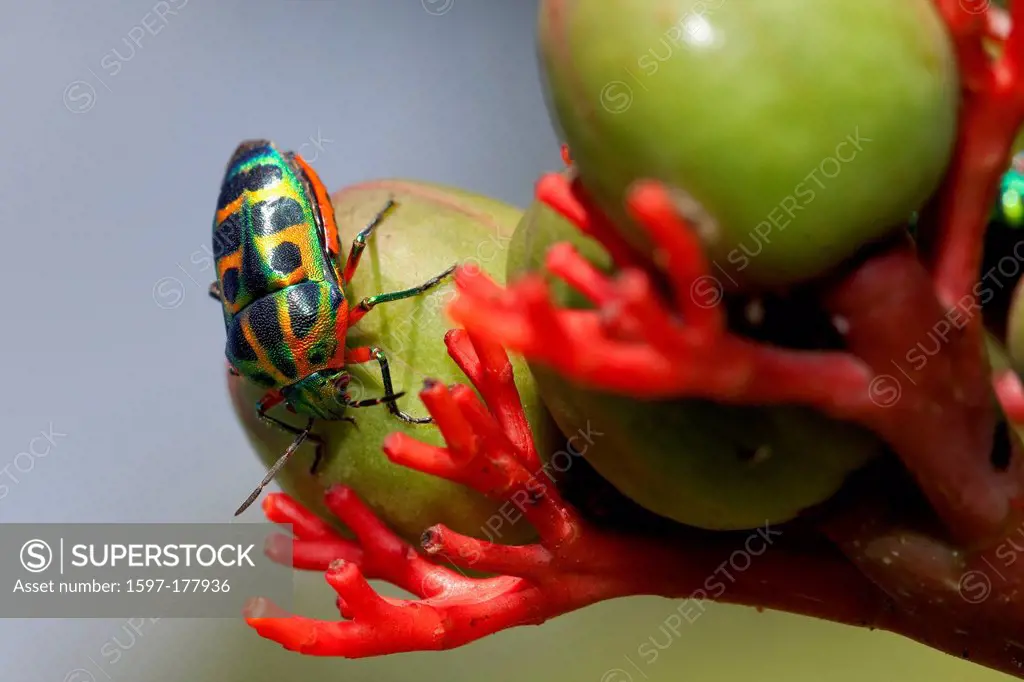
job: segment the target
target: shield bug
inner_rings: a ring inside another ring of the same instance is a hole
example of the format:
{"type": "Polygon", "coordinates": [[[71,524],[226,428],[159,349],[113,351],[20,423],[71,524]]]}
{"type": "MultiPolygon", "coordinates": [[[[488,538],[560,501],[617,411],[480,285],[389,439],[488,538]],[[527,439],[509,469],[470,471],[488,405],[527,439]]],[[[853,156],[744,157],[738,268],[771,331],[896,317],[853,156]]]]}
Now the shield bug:
{"type": "Polygon", "coordinates": [[[414,417],[398,409],[395,401],[404,394],[394,392],[388,362],[380,348],[369,346],[346,348],[347,330],[378,304],[416,296],[439,284],[455,266],[414,288],[367,297],[351,308],[343,290],[353,277],[368,239],[380,223],[398,207],[391,199],[355,238],[344,264],[340,267],[340,245],[331,199],[318,175],[299,154],[279,151],[270,140],[251,140],[240,143],[227,164],[213,224],[213,247],[218,279],[210,286],[210,295],[222,303],[227,338],[225,352],[231,371],[267,389],[255,406],[259,418],[296,436],[251,495],[235,512],[236,517],[250,505],[306,439],[317,444],[314,472],[322,459],[324,442],[310,431],[316,419],[356,421],[346,414],[347,410],[385,403],[393,415],[407,423],[431,423],[430,417],[414,417]],[[375,360],[380,366],[385,396],[355,401],[347,390],[352,378],[345,366],[375,360]],[[268,409],[281,404],[291,412],[309,418],[301,430],[267,414],[268,409]]]}

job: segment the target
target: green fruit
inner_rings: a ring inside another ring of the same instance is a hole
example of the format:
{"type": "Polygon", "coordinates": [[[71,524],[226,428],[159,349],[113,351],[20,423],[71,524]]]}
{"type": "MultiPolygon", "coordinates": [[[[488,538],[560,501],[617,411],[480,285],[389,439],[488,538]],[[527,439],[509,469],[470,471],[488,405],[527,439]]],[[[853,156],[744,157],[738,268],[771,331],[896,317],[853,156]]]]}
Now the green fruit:
{"type": "MultiPolygon", "coordinates": [[[[323,518],[338,525],[321,500],[326,487],[340,483],[350,486],[378,515],[406,539],[415,540],[425,528],[438,522],[471,536],[514,544],[532,540],[535,530],[513,510],[502,519],[500,505],[461,485],[390,463],[380,447],[389,433],[402,432],[432,445],[445,446],[436,425],[411,425],[398,421],[383,405],[350,410],[359,428],[345,422],[319,422],[313,430],[327,441],[326,453],[318,477],[309,474],[315,448],[305,444],[276,478],[281,487],[323,518]]],[[[491,199],[450,188],[410,181],[378,180],[345,189],[333,196],[344,259],[352,239],[392,195],[400,206],[380,226],[368,244],[347,296],[351,304],[373,294],[401,290],[421,283],[457,262],[475,263],[497,281],[502,283],[507,246],[521,211],[491,199]]],[[[414,416],[428,416],[417,394],[429,376],[445,383],[471,383],[448,356],[443,340],[450,326],[443,309],[455,291],[450,279],[421,297],[379,304],[351,329],[346,340],[348,346],[378,345],[388,357],[396,390],[407,392],[397,405],[414,416]]],[[[254,407],[263,390],[240,378],[229,378],[231,397],[237,414],[261,461],[269,467],[285,450],[293,437],[258,420],[254,407]]],[[[512,357],[516,382],[541,455],[553,451],[549,439],[557,435],[540,401],[526,364],[512,357]]],[[[356,399],[384,395],[379,366],[375,362],[349,367],[353,377],[350,391],[356,399]]],[[[270,414],[301,427],[302,421],[279,407],[270,414]]],[[[238,494],[246,486],[239,482],[238,494]]]]}
{"type": "MultiPolygon", "coordinates": [[[[789,520],[805,509],[832,497],[848,475],[884,449],[873,435],[853,425],[837,422],[813,410],[791,406],[769,407],[733,407],[702,400],[643,401],[581,388],[546,367],[530,364],[542,397],[564,434],[584,429],[595,433],[582,453],[599,473],[625,495],[649,510],[682,523],[714,530],[744,529],[789,520]]],[[[555,242],[569,241],[590,261],[608,272],[610,260],[595,242],[585,237],[545,205],[535,204],[524,216],[510,245],[507,276],[510,281],[528,271],[538,271],[548,248],[555,242]]],[[[561,305],[584,308],[583,299],[558,281],[553,281],[553,295],[561,305]]]]}
{"type": "Polygon", "coordinates": [[[629,185],[639,178],[656,178],[691,194],[718,223],[705,237],[709,255],[737,286],[751,289],[780,287],[817,276],[849,257],[857,248],[902,224],[935,190],[950,159],[955,137],[959,90],[957,66],[951,43],[931,0],[659,0],[542,0],[539,17],[540,54],[550,113],[570,148],[582,182],[638,249],[650,249],[646,236],[627,218],[623,203],[629,185]]]}

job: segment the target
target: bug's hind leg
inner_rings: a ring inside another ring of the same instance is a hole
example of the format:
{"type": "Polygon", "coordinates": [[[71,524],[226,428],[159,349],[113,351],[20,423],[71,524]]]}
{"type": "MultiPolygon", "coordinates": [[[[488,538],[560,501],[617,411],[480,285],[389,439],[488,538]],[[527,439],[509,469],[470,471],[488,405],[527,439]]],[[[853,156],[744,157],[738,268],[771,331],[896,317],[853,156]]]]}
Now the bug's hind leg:
{"type": "MultiPolygon", "coordinates": [[[[406,423],[421,424],[433,423],[432,417],[414,417],[402,411],[397,407],[396,398],[402,395],[394,392],[388,360],[382,350],[376,347],[366,346],[346,350],[345,359],[346,364],[361,364],[371,361],[375,361],[379,364],[384,385],[384,396],[374,401],[386,403],[390,412],[396,417],[406,423]]],[[[367,401],[359,401],[363,404],[367,401]]]]}
{"type": "Polygon", "coordinates": [[[456,265],[452,264],[448,269],[417,286],[396,292],[384,293],[364,298],[350,310],[348,321],[350,325],[354,325],[373,308],[379,304],[410,298],[424,293],[439,284],[454,272],[456,265]]]}
{"type": "Polygon", "coordinates": [[[375,216],[368,225],[359,232],[353,240],[342,275],[342,284],[347,285],[354,275],[367,242],[373,232],[399,205],[390,197],[386,204],[375,216]]]}

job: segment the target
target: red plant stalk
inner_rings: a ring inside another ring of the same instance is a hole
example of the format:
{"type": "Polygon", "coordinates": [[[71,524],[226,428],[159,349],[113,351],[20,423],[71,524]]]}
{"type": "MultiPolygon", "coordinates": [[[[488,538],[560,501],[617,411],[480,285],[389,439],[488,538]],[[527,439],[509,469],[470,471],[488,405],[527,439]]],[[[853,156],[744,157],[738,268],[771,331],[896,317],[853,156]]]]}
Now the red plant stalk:
{"type": "Polygon", "coordinates": [[[845,349],[815,352],[774,347],[729,333],[722,305],[723,286],[711,275],[698,238],[679,214],[667,188],[655,182],[638,182],[627,198],[627,208],[660,248],[660,263],[672,287],[671,301],[658,295],[652,279],[576,181],[552,173],[538,182],[537,197],[606,247],[621,270],[613,279],[599,272],[565,243],[550,249],[546,268],[586,295],[597,307],[591,311],[556,308],[541,275],[528,276],[502,290],[481,273],[457,272],[460,294],[448,311],[457,322],[583,385],[638,397],[699,397],[725,403],[762,404],[799,403],[865,426],[881,436],[899,456],[955,539],[969,549],[996,545],[1019,516],[1008,503],[1022,493],[1015,465],[1009,472],[995,470],[989,462],[996,416],[981,339],[982,321],[977,300],[985,283],[978,282],[985,225],[1015,136],[1024,118],[1024,1],[1014,5],[1009,32],[997,61],[986,55],[981,42],[989,33],[988,15],[959,0],[936,0],[953,36],[962,73],[963,99],[957,144],[937,205],[918,227],[930,244],[928,268],[910,244],[896,245],[856,266],[851,273],[820,289],[822,305],[844,323],[845,349]],[[937,343],[942,347],[925,357],[921,350],[937,343]]]}
{"type": "MultiPolygon", "coordinates": [[[[458,329],[445,336],[449,352],[484,397],[485,406],[470,388],[429,382],[420,395],[446,440],[447,448],[434,447],[397,433],[387,439],[383,448],[390,461],[472,487],[498,501],[511,502],[538,531],[538,544],[506,547],[462,535],[437,525],[422,534],[422,553],[397,537],[347,487],[334,487],[326,493],[326,504],[358,539],[348,540],[285,493],[269,494],[262,505],[270,521],[292,525],[294,539],[281,534],[267,549],[271,556],[301,569],[326,571],[326,580],[336,591],[341,620],[325,621],[288,614],[261,598],[247,605],[247,622],[265,637],[306,655],[356,658],[411,651],[452,649],[510,627],[541,623],[556,616],[606,599],[643,594],[689,599],[675,610],[673,629],[697,619],[707,599],[786,611],[852,625],[886,629],[1008,672],[1016,672],[1015,651],[997,627],[1006,625],[1006,617],[971,624],[970,632],[935,619],[935,612],[962,604],[985,610],[983,564],[965,562],[956,550],[909,528],[880,524],[864,527],[865,517],[831,522],[835,535],[864,538],[865,555],[902,556],[897,565],[916,564],[905,585],[929,589],[942,607],[908,608],[875,585],[855,562],[787,536],[786,529],[766,525],[743,536],[732,534],[638,536],[610,532],[590,525],[562,498],[537,457],[506,354],[500,347],[458,329]],[[383,579],[413,594],[415,599],[395,599],[379,595],[368,585],[368,579],[383,579]],[[444,560],[463,568],[495,573],[494,577],[472,578],[441,565],[444,560]]],[[[1009,392],[1021,395],[1021,385],[1004,380],[1009,392]]],[[[1008,612],[1003,605],[989,599],[997,616],[1008,612]]]]}
{"type": "MultiPolygon", "coordinates": [[[[328,490],[326,504],[359,539],[347,540],[284,493],[268,495],[262,506],[271,521],[293,525],[294,539],[278,536],[292,545],[290,557],[297,568],[326,571],[326,580],[337,592],[342,621],[324,621],[287,615],[265,600],[254,600],[247,609],[247,621],[262,635],[303,654],[354,658],[407,651],[450,649],[513,626],[534,624],[602,600],[637,594],[706,598],[787,610],[846,623],[885,625],[888,599],[838,554],[824,557],[784,546],[780,531],[767,525],[744,538],[730,537],[685,547],[662,538],[644,538],[606,532],[587,523],[562,498],[537,457],[506,354],[499,346],[454,329],[445,338],[451,355],[484,397],[486,407],[470,388],[429,382],[420,395],[447,442],[446,449],[428,445],[401,434],[392,434],[383,444],[390,461],[469,486],[499,501],[512,502],[539,533],[538,545],[504,546],[461,535],[438,524],[422,534],[424,555],[395,536],[347,487],[328,490]],[[367,579],[384,579],[419,597],[407,601],[380,596],[367,584],[367,579]],[[708,580],[724,570],[731,582],[723,595],[708,594],[708,580]],[[489,578],[472,578],[440,565],[438,560],[449,560],[458,567],[499,574],[489,578]],[[735,555],[746,554],[737,571],[735,555]]],[[[283,544],[270,545],[271,557],[287,557],[283,544]]],[[[695,601],[693,613],[705,608],[695,601]]]]}

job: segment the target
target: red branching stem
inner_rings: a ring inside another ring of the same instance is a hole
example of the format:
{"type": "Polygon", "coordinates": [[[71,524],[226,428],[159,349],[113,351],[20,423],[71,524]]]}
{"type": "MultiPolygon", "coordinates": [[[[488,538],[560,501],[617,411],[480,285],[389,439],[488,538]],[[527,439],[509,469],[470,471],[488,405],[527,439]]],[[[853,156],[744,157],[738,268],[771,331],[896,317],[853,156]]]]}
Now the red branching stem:
{"type": "MultiPolygon", "coordinates": [[[[936,7],[944,19],[956,50],[962,83],[965,90],[972,92],[982,87],[987,75],[989,60],[980,39],[985,36],[989,28],[986,11],[969,11],[973,8],[964,6],[964,0],[934,0],[936,7]]],[[[982,0],[986,5],[988,0],[982,0]]]]}
{"type": "Polygon", "coordinates": [[[512,366],[501,346],[485,338],[469,333],[448,333],[444,339],[449,353],[459,367],[481,392],[491,413],[497,416],[501,428],[521,454],[522,460],[532,474],[539,471],[541,464],[535,448],[530,428],[520,401],[518,391],[513,380],[512,366]]]}
{"type": "MultiPolygon", "coordinates": [[[[963,90],[958,137],[953,158],[941,191],[936,225],[921,228],[933,232],[936,243],[932,269],[940,300],[948,309],[978,296],[975,290],[982,256],[983,236],[992,203],[996,196],[999,178],[1008,160],[1014,140],[1024,121],[1024,80],[1021,76],[1024,59],[1024,5],[1016,1],[1011,5],[1008,31],[1000,57],[993,61],[985,51],[983,40],[992,28],[991,11],[971,12],[963,0],[936,0],[936,4],[945,19],[957,50],[963,90]]],[[[981,327],[980,320],[971,320],[971,326],[981,327]]]]}
{"type": "Polygon", "coordinates": [[[584,207],[589,201],[587,193],[578,179],[569,180],[561,174],[550,173],[541,177],[536,186],[535,195],[539,201],[551,207],[571,222],[584,233],[600,241],[618,267],[637,266],[640,262],[626,240],[617,232],[612,224],[602,213],[588,212],[584,207]]]}
{"type": "Polygon", "coordinates": [[[894,449],[955,537],[971,547],[999,537],[1009,519],[1009,499],[1019,493],[1019,480],[993,468],[990,461],[996,416],[991,399],[991,379],[980,340],[960,331],[971,313],[962,311],[957,318],[945,316],[928,275],[910,247],[898,246],[869,260],[823,295],[828,310],[847,319],[846,347],[876,372],[870,388],[875,407],[864,422],[894,449]]]}
{"type": "MultiPolygon", "coordinates": [[[[325,621],[287,614],[265,600],[255,599],[247,608],[247,621],[261,635],[302,654],[356,658],[402,652],[454,648],[510,627],[539,623],[605,599],[643,594],[689,599],[675,609],[679,625],[703,611],[703,599],[782,610],[847,624],[887,629],[954,654],[967,650],[976,661],[1016,674],[1011,617],[1024,608],[1020,600],[977,600],[977,572],[1001,554],[969,555],[917,533],[878,522],[886,514],[862,515],[854,522],[838,519],[825,528],[853,561],[787,536],[786,527],[763,526],[746,533],[646,537],[607,532],[588,524],[547,485],[519,485],[530,478],[523,451],[512,446],[513,433],[464,385],[450,389],[431,381],[420,394],[443,434],[454,434],[461,444],[459,453],[393,435],[385,447],[389,457],[423,470],[447,460],[446,475],[494,498],[516,504],[541,532],[539,545],[504,546],[461,535],[439,525],[425,531],[420,552],[396,536],[348,488],[335,487],[326,492],[326,506],[357,536],[347,540],[284,494],[271,494],[262,503],[269,519],[293,528],[293,558],[295,567],[325,571],[325,579],[336,592],[341,621],[325,621]],[[417,596],[408,600],[380,596],[367,583],[381,578],[417,596]],[[495,577],[470,578],[436,563],[443,558],[465,568],[498,573],[495,577]],[[941,626],[947,611],[971,620],[971,631],[941,626]],[[927,598],[937,593],[942,599],[921,609],[909,597],[927,598]],[[902,568],[895,578],[881,567],[894,563],[902,568]]],[[[463,331],[454,331],[447,338],[449,350],[479,377],[498,376],[490,390],[509,393],[512,378],[501,371],[508,358],[478,345],[463,331]]],[[[1024,586],[1024,577],[1008,571],[1000,579],[1024,586]]],[[[270,543],[268,553],[282,562],[281,543],[270,543]]]]}
{"type": "MultiPolygon", "coordinates": [[[[984,570],[1001,554],[971,556],[914,532],[885,524],[886,513],[866,514],[832,522],[826,530],[854,561],[786,537],[785,526],[753,528],[744,538],[733,534],[647,538],[616,534],[593,527],[544,486],[536,497],[517,499],[514,479],[528,475],[520,459],[505,465],[507,482],[497,486],[484,477],[468,475],[477,491],[527,507],[548,502],[547,512],[571,531],[543,538],[538,546],[506,547],[459,535],[440,525],[426,530],[422,542],[424,554],[396,537],[348,488],[332,487],[326,496],[327,506],[357,537],[348,541],[285,494],[270,494],[262,504],[269,520],[292,525],[295,566],[326,571],[326,582],[335,590],[342,621],[322,621],[288,613],[259,598],[247,607],[247,622],[262,636],[307,655],[361,657],[408,651],[450,649],[512,627],[540,624],[559,614],[603,600],[639,594],[684,598],[665,622],[681,625],[701,613],[704,599],[790,611],[848,625],[887,629],[955,654],[967,652],[980,663],[1013,674],[1020,673],[1012,617],[1023,605],[1017,600],[986,599],[984,570]],[[417,596],[416,600],[382,597],[367,583],[381,578],[417,596]],[[472,579],[434,562],[433,557],[449,559],[461,566],[502,573],[492,578],[472,579]],[[969,620],[968,630],[944,627],[949,611],[969,620]],[[902,568],[893,575],[882,567],[894,563],[902,568]]],[[[495,415],[485,429],[471,418],[477,446],[473,456],[451,472],[480,466],[473,460],[504,461],[508,445],[495,435],[500,423],[495,415]]],[[[433,382],[422,391],[437,422],[459,421],[458,411],[472,391],[463,386],[445,390],[433,382]]],[[[468,334],[453,332],[449,347],[463,353],[467,366],[485,365],[500,371],[505,359],[464,344],[468,334]]],[[[425,451],[398,452],[417,441],[389,445],[391,459],[417,462],[425,451]]],[[[1024,583],[1018,570],[990,576],[1016,588],[1024,583]]],[[[439,423],[440,431],[465,437],[462,427],[439,423]]],[[[270,544],[269,555],[284,560],[279,545],[270,544]]]]}
{"type": "MultiPolygon", "coordinates": [[[[454,275],[461,295],[450,305],[449,314],[475,332],[552,367],[582,383],[624,393],[652,397],[701,394],[727,403],[792,402],[814,405],[840,418],[857,419],[874,409],[868,391],[871,374],[861,362],[847,353],[792,351],[767,346],[727,333],[720,303],[723,291],[709,275],[697,241],[670,211],[671,199],[663,187],[641,183],[630,197],[629,206],[650,230],[664,261],[675,267],[670,280],[680,313],[659,299],[648,274],[629,267],[612,280],[563,248],[556,273],[571,284],[583,282],[590,297],[605,304],[596,311],[558,310],[552,304],[548,288],[540,276],[527,276],[504,291],[482,273],[460,270],[454,275]],[[610,320],[618,330],[634,330],[633,338],[608,333],[610,320]],[[668,229],[654,223],[673,215],[668,229]]],[[[601,214],[590,206],[558,204],[574,216],[601,214]]],[[[547,185],[569,185],[566,179],[552,175],[547,185]]],[[[591,225],[596,219],[582,218],[578,222],[591,225]]]]}
{"type": "Polygon", "coordinates": [[[986,14],[987,19],[986,34],[988,38],[997,41],[1001,44],[1008,36],[1010,32],[1011,21],[1009,13],[998,7],[990,6],[986,14]]]}
{"type": "Polygon", "coordinates": [[[710,338],[723,334],[726,326],[726,316],[719,306],[710,306],[698,300],[691,290],[693,283],[708,272],[709,265],[696,233],[678,213],[668,194],[657,183],[643,182],[635,186],[630,204],[634,216],[650,229],[651,237],[663,247],[656,251],[656,258],[662,261],[659,265],[667,272],[673,286],[676,308],[688,327],[710,338]]]}
{"type": "MultiPolygon", "coordinates": [[[[766,524],[743,538],[724,536],[687,546],[670,538],[646,538],[605,532],[590,525],[562,500],[553,486],[540,483],[529,470],[525,450],[515,447],[515,422],[486,411],[470,389],[430,382],[420,394],[449,447],[435,448],[398,435],[391,436],[383,448],[390,458],[421,470],[443,468],[446,476],[499,500],[515,503],[540,534],[539,545],[504,546],[458,534],[440,525],[426,530],[421,541],[425,556],[394,535],[347,487],[333,487],[326,495],[326,505],[358,538],[347,540],[282,493],[268,496],[262,505],[271,521],[292,524],[295,566],[323,570],[336,593],[343,621],[323,621],[285,614],[268,601],[254,600],[247,609],[247,621],[262,635],[303,654],[359,657],[406,651],[448,649],[513,626],[541,623],[552,617],[606,599],[637,594],[706,598],[783,609],[846,623],[885,627],[892,622],[888,600],[838,555],[820,557],[785,543],[784,533],[766,524]],[[419,597],[408,601],[379,596],[366,580],[381,577],[419,597]],[[468,578],[433,562],[430,557],[444,558],[464,568],[502,574],[491,578],[468,578]]],[[[491,393],[495,403],[513,412],[521,410],[510,374],[503,371],[508,356],[487,343],[456,330],[447,337],[449,351],[474,372],[478,390],[491,393]]],[[[285,555],[272,542],[268,553],[281,561],[285,555]]],[[[694,601],[693,610],[705,608],[694,601]]]]}
{"type": "MultiPolygon", "coordinates": [[[[403,587],[422,597],[418,600],[400,600],[377,596],[365,582],[373,574],[350,559],[330,563],[326,579],[338,593],[351,620],[334,622],[285,615],[266,602],[252,603],[247,621],[263,636],[304,654],[355,658],[403,651],[451,649],[509,627],[541,623],[555,616],[604,600],[643,593],[698,600],[717,597],[720,601],[780,609],[854,625],[888,626],[895,623],[888,602],[853,566],[836,557],[809,555],[774,547],[754,558],[743,556],[747,568],[737,571],[729,559],[743,553],[744,539],[681,548],[665,542],[601,533],[573,519],[580,529],[573,544],[552,550],[545,546],[505,547],[465,537],[436,526],[425,534],[426,553],[450,557],[463,566],[506,573],[496,578],[467,579],[437,565],[417,583],[403,587]]],[[[392,563],[380,573],[403,574],[400,564],[427,561],[408,545],[403,551],[385,555],[392,563]]],[[[387,532],[368,538],[367,555],[373,554],[377,542],[402,544],[387,532]]],[[[779,532],[767,527],[750,533],[764,545],[774,543],[779,532]]],[[[363,506],[352,494],[334,510],[341,513],[363,506]]],[[[695,613],[705,608],[695,600],[688,612],[695,613]]],[[[290,499],[278,493],[269,498],[290,499]]]]}
{"type": "Polygon", "coordinates": [[[546,268],[553,274],[561,279],[588,298],[591,303],[598,307],[610,304],[614,301],[614,287],[601,272],[579,254],[571,244],[563,242],[555,245],[548,252],[545,263],[546,268]]]}
{"type": "MultiPolygon", "coordinates": [[[[285,495],[270,495],[262,504],[267,518],[276,523],[293,524],[293,532],[298,539],[293,542],[293,559],[307,553],[309,547],[318,547],[317,563],[308,567],[313,570],[327,570],[333,560],[345,560],[359,565],[367,578],[382,579],[420,596],[429,596],[442,590],[435,565],[413,552],[384,525],[350,490],[341,487],[329,490],[325,498],[326,506],[356,535],[357,541],[347,539],[285,495]],[[327,548],[331,542],[337,551],[330,557],[327,548]]],[[[451,581],[456,582],[463,577],[451,572],[451,581]]]]}
{"type": "MultiPolygon", "coordinates": [[[[1014,673],[1013,640],[998,630],[980,628],[971,633],[939,626],[937,618],[944,610],[997,617],[998,624],[1006,622],[1005,602],[975,600],[978,584],[964,579],[965,572],[983,569],[982,557],[969,558],[954,549],[909,530],[864,522],[885,515],[861,516],[856,525],[841,519],[828,526],[828,532],[855,561],[816,549],[768,524],[745,534],[645,537],[611,533],[589,525],[549,487],[536,489],[537,496],[518,498],[513,480],[527,475],[520,453],[503,467],[507,484],[495,486],[486,477],[463,475],[481,492],[539,511],[531,518],[563,524],[570,532],[545,536],[535,545],[504,546],[461,535],[439,525],[424,532],[421,552],[395,536],[348,488],[334,487],[326,493],[326,506],[357,536],[355,541],[344,538],[285,494],[271,494],[262,503],[270,521],[292,525],[295,567],[324,570],[326,580],[336,592],[341,621],[325,621],[287,614],[265,600],[254,600],[247,608],[247,622],[261,634],[288,649],[310,655],[355,658],[410,651],[451,649],[511,627],[538,623],[603,600],[643,593],[686,599],[673,612],[679,626],[703,612],[703,599],[777,609],[852,625],[888,629],[949,652],[968,650],[975,660],[1014,673]],[[945,606],[919,610],[906,603],[907,595],[937,589],[945,606]],[[384,579],[416,596],[407,600],[381,596],[366,582],[371,579],[384,579]],[[438,564],[434,558],[444,558],[461,567],[500,574],[489,578],[469,578],[438,564]],[[894,562],[907,568],[896,585],[878,567],[894,562]],[[890,594],[878,589],[866,574],[891,588],[890,594]],[[909,570],[923,565],[928,571],[923,577],[909,570]]],[[[446,390],[434,382],[423,390],[424,402],[438,422],[459,422],[462,396],[473,395],[465,386],[446,390]]],[[[477,445],[471,457],[450,471],[482,468],[475,460],[502,461],[508,454],[494,432],[500,421],[493,414],[488,428],[478,428],[478,419],[471,420],[477,445]]],[[[505,362],[476,348],[463,332],[453,332],[449,346],[498,370],[505,362]]],[[[400,452],[416,441],[388,444],[392,460],[418,462],[423,451],[400,452]]],[[[465,437],[461,426],[438,423],[442,433],[465,437]]],[[[273,543],[267,551],[280,561],[285,557],[273,543]]]]}

